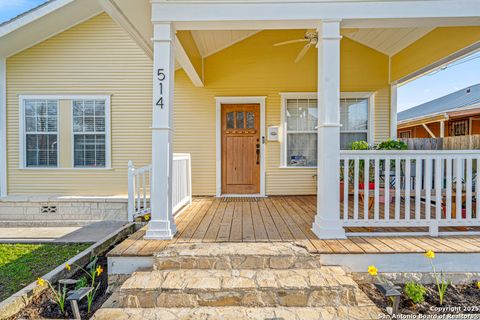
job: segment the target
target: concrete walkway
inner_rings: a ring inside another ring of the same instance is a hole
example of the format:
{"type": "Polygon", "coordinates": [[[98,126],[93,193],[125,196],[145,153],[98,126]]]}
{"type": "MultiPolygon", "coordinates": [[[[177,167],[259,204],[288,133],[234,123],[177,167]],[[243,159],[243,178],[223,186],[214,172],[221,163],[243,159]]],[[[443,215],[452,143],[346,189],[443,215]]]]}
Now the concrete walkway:
{"type": "Polygon", "coordinates": [[[0,228],[0,243],[43,243],[47,242],[56,243],[94,243],[116,230],[127,223],[122,221],[99,221],[80,227],[22,227],[0,228]]]}

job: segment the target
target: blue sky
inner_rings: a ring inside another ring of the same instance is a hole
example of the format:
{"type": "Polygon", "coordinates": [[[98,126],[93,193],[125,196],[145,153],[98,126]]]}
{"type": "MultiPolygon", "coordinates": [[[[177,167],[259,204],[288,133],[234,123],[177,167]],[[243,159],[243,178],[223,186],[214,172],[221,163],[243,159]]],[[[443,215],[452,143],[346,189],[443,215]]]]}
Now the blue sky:
{"type": "MultiPolygon", "coordinates": [[[[436,71],[406,84],[398,88],[398,111],[404,110],[450,93],[466,87],[480,82],[480,52],[472,56],[463,59],[464,61],[458,61],[453,63],[444,70],[436,71]],[[471,59],[469,62],[465,60],[471,59]]],[[[42,3],[47,2],[44,0],[0,0],[0,23],[10,19],[42,3]]]]}

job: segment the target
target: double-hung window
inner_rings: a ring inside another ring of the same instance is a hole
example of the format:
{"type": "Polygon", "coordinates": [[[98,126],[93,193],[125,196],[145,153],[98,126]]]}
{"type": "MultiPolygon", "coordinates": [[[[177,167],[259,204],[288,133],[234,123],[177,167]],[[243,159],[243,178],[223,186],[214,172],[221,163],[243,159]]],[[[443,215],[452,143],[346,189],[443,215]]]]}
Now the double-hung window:
{"type": "Polygon", "coordinates": [[[72,100],[73,112],[73,141],[74,167],[106,167],[107,160],[106,157],[107,142],[106,115],[106,107],[105,100],[90,99],[72,100]]]}
{"type": "MultiPolygon", "coordinates": [[[[282,161],[284,166],[289,167],[315,167],[317,163],[317,119],[318,111],[316,93],[299,94],[293,93],[282,94],[284,115],[284,126],[283,157],[282,161]]],[[[342,93],[340,101],[340,149],[349,149],[352,143],[356,141],[364,141],[371,142],[370,133],[372,129],[370,115],[370,111],[373,99],[371,94],[363,93],[342,93]]]]}
{"type": "Polygon", "coordinates": [[[24,133],[24,162],[26,167],[57,167],[58,161],[58,101],[46,99],[25,99],[23,102],[23,113],[24,117],[23,121],[24,133]]]}

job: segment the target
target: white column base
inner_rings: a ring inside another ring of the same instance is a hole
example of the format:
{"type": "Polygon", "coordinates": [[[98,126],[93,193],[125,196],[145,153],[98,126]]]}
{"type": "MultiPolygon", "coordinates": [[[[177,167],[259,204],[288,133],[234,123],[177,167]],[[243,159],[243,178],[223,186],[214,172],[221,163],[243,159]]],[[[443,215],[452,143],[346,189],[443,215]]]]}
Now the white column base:
{"type": "Polygon", "coordinates": [[[324,220],[316,218],[320,221],[315,221],[312,226],[312,230],[315,235],[320,239],[346,239],[345,230],[339,221],[324,220]]]}
{"type": "Polygon", "coordinates": [[[166,221],[150,221],[148,225],[148,229],[145,234],[144,239],[151,240],[168,240],[173,238],[177,232],[175,224],[168,220],[166,221]]]}

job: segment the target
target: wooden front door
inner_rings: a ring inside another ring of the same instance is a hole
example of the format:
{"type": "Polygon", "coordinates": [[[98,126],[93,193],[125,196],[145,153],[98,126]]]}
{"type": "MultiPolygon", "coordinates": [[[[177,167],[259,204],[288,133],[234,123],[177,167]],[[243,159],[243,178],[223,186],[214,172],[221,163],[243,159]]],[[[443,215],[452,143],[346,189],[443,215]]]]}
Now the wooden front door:
{"type": "Polygon", "coordinates": [[[221,110],[222,158],[222,194],[256,194],[260,193],[260,106],[257,104],[223,104],[221,110]]]}

